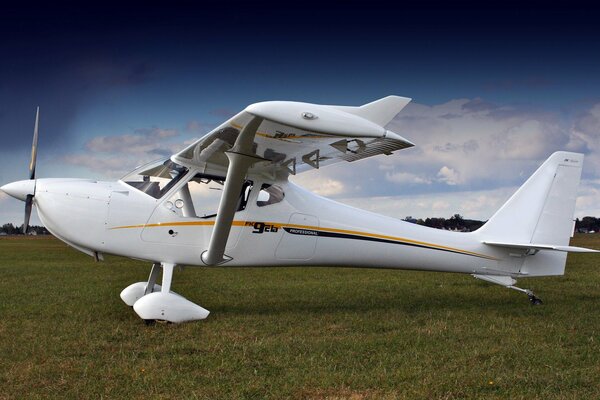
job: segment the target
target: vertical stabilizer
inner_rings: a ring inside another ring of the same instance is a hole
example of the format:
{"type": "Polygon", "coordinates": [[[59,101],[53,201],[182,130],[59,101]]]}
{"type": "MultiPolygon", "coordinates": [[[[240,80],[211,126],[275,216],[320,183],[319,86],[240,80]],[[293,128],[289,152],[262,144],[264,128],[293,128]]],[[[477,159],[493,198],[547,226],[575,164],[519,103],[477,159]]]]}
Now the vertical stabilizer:
{"type": "Polygon", "coordinates": [[[516,243],[535,243],[564,246],[568,245],[572,232],[576,196],[581,174],[583,161],[583,155],[578,153],[564,152],[555,152],[538,169],[479,231],[483,240],[505,241],[516,243]]]}

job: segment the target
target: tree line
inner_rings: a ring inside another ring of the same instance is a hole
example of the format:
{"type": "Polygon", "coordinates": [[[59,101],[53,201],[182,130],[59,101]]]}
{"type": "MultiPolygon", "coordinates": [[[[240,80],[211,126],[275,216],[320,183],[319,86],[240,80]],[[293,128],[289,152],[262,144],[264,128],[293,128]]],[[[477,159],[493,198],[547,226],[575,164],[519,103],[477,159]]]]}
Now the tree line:
{"type": "Polygon", "coordinates": [[[459,214],[454,214],[453,216],[447,219],[442,217],[438,217],[421,219],[416,219],[410,216],[404,218],[405,221],[433,228],[440,229],[467,232],[476,230],[483,225],[487,221],[482,221],[470,219],[466,219],[459,214]]]}
{"type": "Polygon", "coordinates": [[[576,218],[576,231],[578,232],[585,233],[592,232],[592,231],[596,233],[600,232],[600,218],[590,217],[592,216],[586,216],[580,220],[576,218]]]}
{"type": "MultiPolygon", "coordinates": [[[[11,223],[6,223],[0,227],[0,233],[4,233],[8,235],[23,235],[23,224],[17,226],[11,223]]],[[[28,233],[30,234],[45,235],[50,234],[48,230],[43,226],[40,226],[30,225],[28,229],[28,233]]]]}
{"type": "MultiPolygon", "coordinates": [[[[447,219],[442,217],[436,218],[416,219],[410,216],[404,218],[405,221],[429,227],[440,229],[466,232],[475,231],[487,221],[483,221],[463,218],[460,214],[454,214],[453,216],[447,219]]],[[[581,233],[596,233],[600,232],[600,218],[588,216],[579,219],[575,219],[575,231],[581,233]]]]}

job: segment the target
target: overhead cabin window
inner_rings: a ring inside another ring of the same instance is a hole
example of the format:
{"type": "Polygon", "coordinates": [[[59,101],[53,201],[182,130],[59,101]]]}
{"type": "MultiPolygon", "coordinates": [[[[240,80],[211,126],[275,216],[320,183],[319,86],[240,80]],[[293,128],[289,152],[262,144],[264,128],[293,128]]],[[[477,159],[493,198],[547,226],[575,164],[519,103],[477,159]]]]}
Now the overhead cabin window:
{"type": "MultiPolygon", "coordinates": [[[[203,174],[197,174],[164,203],[165,207],[181,217],[188,218],[198,218],[207,219],[214,218],[217,214],[219,204],[221,200],[225,179],[224,177],[215,176],[203,174]]],[[[237,206],[235,211],[241,211],[246,208],[248,200],[252,187],[252,181],[245,181],[242,187],[237,206]]]]}
{"type": "Polygon", "coordinates": [[[284,199],[285,195],[282,188],[280,186],[268,184],[263,184],[257,198],[257,206],[262,207],[278,203],[284,199]]]}
{"type": "Polygon", "coordinates": [[[163,160],[155,161],[138,168],[123,178],[122,181],[131,186],[157,199],[161,198],[165,194],[187,173],[188,169],[167,159],[163,160]]]}

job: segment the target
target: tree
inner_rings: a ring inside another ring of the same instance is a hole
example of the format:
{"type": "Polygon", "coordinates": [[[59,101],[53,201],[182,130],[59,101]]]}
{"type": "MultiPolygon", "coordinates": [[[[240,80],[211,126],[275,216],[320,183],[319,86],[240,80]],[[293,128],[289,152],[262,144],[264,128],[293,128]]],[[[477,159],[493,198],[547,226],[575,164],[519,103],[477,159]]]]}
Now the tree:
{"type": "Polygon", "coordinates": [[[17,233],[17,229],[12,223],[9,223],[2,225],[1,231],[4,232],[5,232],[9,235],[11,235],[17,233]]]}

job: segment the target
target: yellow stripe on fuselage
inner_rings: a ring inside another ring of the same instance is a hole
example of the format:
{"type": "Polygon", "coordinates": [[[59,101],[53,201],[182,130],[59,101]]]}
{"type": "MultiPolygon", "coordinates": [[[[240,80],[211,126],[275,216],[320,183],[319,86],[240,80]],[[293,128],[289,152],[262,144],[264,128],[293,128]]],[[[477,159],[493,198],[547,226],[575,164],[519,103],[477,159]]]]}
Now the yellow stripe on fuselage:
{"type": "MultiPolygon", "coordinates": [[[[276,222],[260,222],[266,225],[271,225],[280,229],[285,227],[292,228],[321,231],[336,233],[348,234],[394,241],[401,243],[413,244],[428,247],[433,249],[446,250],[468,255],[475,256],[492,260],[498,260],[497,258],[487,255],[457,248],[446,246],[405,238],[373,233],[343,229],[311,226],[294,224],[284,224],[276,222]]],[[[170,222],[147,224],[120,226],[109,228],[112,230],[120,229],[143,228],[163,227],[184,226],[213,226],[216,221],[178,221],[174,222],[170,222]]],[[[256,221],[233,221],[231,225],[241,227],[248,226],[252,227],[256,221]]]]}

